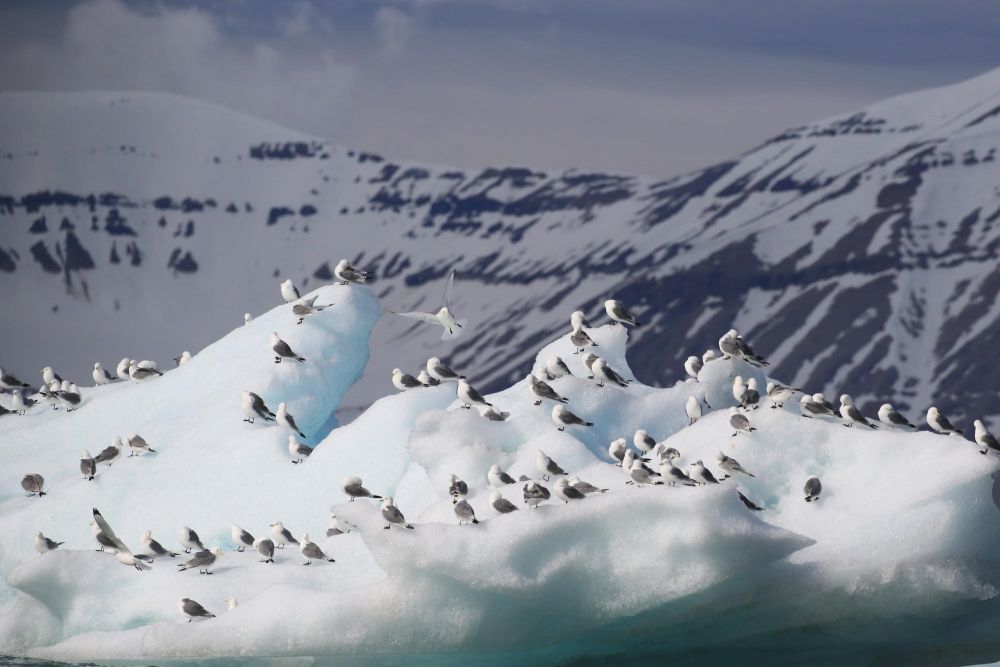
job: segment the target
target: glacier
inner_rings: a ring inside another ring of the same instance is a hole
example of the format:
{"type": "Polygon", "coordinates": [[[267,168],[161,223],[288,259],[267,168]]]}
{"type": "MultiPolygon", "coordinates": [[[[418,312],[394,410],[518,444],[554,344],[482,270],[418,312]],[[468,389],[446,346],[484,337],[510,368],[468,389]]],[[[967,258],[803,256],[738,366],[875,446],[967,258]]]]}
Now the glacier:
{"type": "MultiPolygon", "coordinates": [[[[966,664],[1000,659],[995,627],[1000,611],[1000,535],[996,459],[961,437],[844,428],[838,419],[803,419],[795,401],[747,412],[757,432],[731,437],[732,375],[768,382],[768,375],[739,360],[712,359],[697,375],[658,389],[634,380],[625,328],[604,323],[589,330],[603,358],[633,382],[626,388],[595,386],[565,333],[537,350],[535,371],[558,354],[573,373],[550,382],[593,427],[555,430],[548,402],[538,407],[525,379],[486,397],[511,417],[495,423],[459,406],[452,383],[383,396],[349,424],[338,426],[333,414],[368,362],[370,335],[383,310],[378,297],[368,286],[322,286],[310,294],[336,305],[298,324],[285,303],[238,327],[159,379],[84,388],[81,408],[69,413],[42,405],[0,421],[0,653],[50,660],[107,664],[539,664],[619,660],[730,665],[734,658],[762,664],[966,664]],[[608,443],[640,428],[681,452],[683,464],[701,459],[721,477],[715,454],[725,452],[754,474],[700,487],[633,487],[607,454],[608,443]],[[141,573],[96,550],[88,523],[96,506],[134,552],[144,529],[175,551],[180,526],[194,527],[205,543],[225,549],[211,576],[175,571],[183,556],[158,560],[141,573]],[[567,505],[555,497],[531,511],[521,502],[520,483],[502,489],[520,511],[500,516],[490,506],[486,470],[494,463],[516,476],[537,477],[535,455],[542,449],[569,472],[610,491],[567,505]],[[276,551],[275,564],[261,564],[256,551],[237,552],[229,531],[234,522],[261,538],[278,519],[298,537],[305,532],[337,561],[304,567],[295,547],[276,551]],[[284,400],[316,450],[302,465],[290,463],[285,427],[241,421],[240,395],[250,389],[273,407],[284,400]],[[141,434],[157,453],[121,458],[88,482],[78,473],[78,457],[132,432],[141,434]],[[339,481],[357,474],[373,492],[392,496],[415,530],[385,529],[376,501],[347,501],[339,481]],[[458,525],[447,489],[452,473],[467,481],[479,525],[458,525]],[[308,360],[305,364],[274,363],[267,340],[275,330],[308,360]],[[187,624],[175,606],[182,596],[197,600],[218,617],[187,624]],[[45,475],[47,496],[26,498],[18,482],[29,471],[45,475]],[[683,406],[693,394],[712,408],[690,427],[683,406]],[[348,534],[325,537],[331,511],[357,527],[348,534]],[[825,488],[817,502],[804,503],[802,484],[817,475],[825,488]],[[32,547],[37,531],[66,544],[41,556],[32,547]],[[741,502],[737,489],[765,509],[754,513],[741,502]],[[225,612],[227,596],[237,597],[240,606],[225,612]]],[[[476,384],[477,368],[456,368],[476,384]]]]}

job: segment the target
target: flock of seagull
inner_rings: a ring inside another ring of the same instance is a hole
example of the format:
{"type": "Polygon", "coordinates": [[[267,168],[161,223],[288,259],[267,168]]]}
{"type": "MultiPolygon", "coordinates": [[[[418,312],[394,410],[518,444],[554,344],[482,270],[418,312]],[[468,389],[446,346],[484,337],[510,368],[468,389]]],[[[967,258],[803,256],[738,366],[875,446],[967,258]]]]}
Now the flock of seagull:
{"type": "MultiPolygon", "coordinates": [[[[735,459],[720,451],[716,457],[717,475],[701,459],[679,468],[681,452],[638,428],[632,436],[632,448],[623,436],[609,443],[609,458],[626,473],[626,486],[695,486],[719,484],[735,474],[754,476],[735,459]]],[[[762,394],[755,378],[732,377],[732,395],[738,405],[729,409],[729,421],[734,437],[756,431],[750,418],[766,399],[772,409],[778,409],[800,392],[799,411],[805,419],[840,418],[844,427],[880,428],[878,424],[863,415],[848,394],[841,395],[839,410],[820,393],[812,394],[771,381],[762,394]]],[[[522,475],[516,480],[496,464],[486,472],[491,507],[500,515],[515,512],[519,508],[502,494],[502,488],[521,483],[521,500],[530,510],[555,496],[567,504],[610,491],[573,476],[540,449],[536,454],[537,479],[522,475]],[[542,483],[554,479],[551,490],[542,483]]],[[[435,356],[415,376],[394,368],[390,381],[401,392],[454,382],[460,407],[476,411],[487,420],[504,421],[511,415],[493,405],[461,375],[435,356]]],[[[44,400],[54,409],[76,410],[83,398],[79,388],[47,367],[43,369],[41,387],[32,397],[23,394],[30,386],[0,369],[0,389],[10,391],[13,411],[0,407],[0,415],[12,412],[22,414],[44,400]]],[[[335,562],[305,532],[297,538],[280,521],[268,525],[268,537],[257,537],[233,523],[230,533],[237,552],[255,548],[262,563],[274,563],[275,550],[297,545],[306,566],[314,562],[335,562]]],[[[536,406],[552,402],[551,419],[558,430],[594,425],[566,407],[571,402],[548,382],[572,373],[563,359],[554,355],[537,371],[524,378],[536,406]]],[[[140,539],[141,553],[133,553],[115,533],[96,507],[90,525],[98,550],[114,552],[118,561],[143,572],[154,559],[179,557],[145,531],[140,539]]],[[[598,387],[613,386],[626,390],[631,382],[593,351],[600,348],[587,330],[593,328],[581,310],[571,314],[569,340],[598,387]]],[[[289,429],[288,448],[293,464],[302,463],[313,451],[295,437],[306,438],[283,401],[273,412],[256,392],[244,391],[240,405],[245,422],[273,422],[289,429]]],[[[696,383],[704,366],[717,359],[739,359],[757,368],[769,365],[732,329],[719,340],[718,350],[709,350],[701,357],[691,356],[683,363],[686,374],[696,383]]],[[[156,452],[142,436],[132,433],[124,440],[118,437],[95,457],[84,451],[78,466],[85,480],[94,480],[100,465],[111,466],[127,444],[133,457],[156,452]]],[[[178,571],[194,570],[207,575],[224,552],[217,545],[207,549],[195,531],[185,526],[179,531],[178,542],[190,558],[178,564],[178,571]]],[[[391,497],[372,493],[356,475],[343,479],[341,488],[350,501],[367,498],[380,501],[384,528],[414,529],[391,497]]],[[[154,362],[123,358],[113,375],[95,363],[92,377],[96,386],[127,379],[140,382],[163,375],[154,362]]],[[[440,310],[435,313],[393,313],[443,327],[443,338],[455,337],[465,324],[450,311],[450,296],[455,272],[448,276],[440,310]]],[[[475,511],[468,499],[469,483],[452,474],[447,491],[459,524],[479,524],[475,511]]],[[[290,305],[297,324],[335,304],[316,305],[316,296],[304,300],[290,279],[280,284],[281,295],[290,305]]],[[[638,327],[639,321],[620,300],[606,300],[604,309],[613,326],[638,327]]],[[[270,341],[275,364],[308,362],[274,331],[270,341]]],[[[883,404],[877,414],[879,423],[891,429],[918,429],[889,404],[883,404]]],[[[342,259],[334,271],[342,286],[366,282],[369,276],[342,259]]],[[[927,426],[943,435],[962,435],[935,406],[927,412],[927,426]]],[[[1000,446],[981,420],[974,421],[975,437],[981,453],[1000,452],[1000,446]]],[[[708,402],[692,394],[684,404],[689,426],[701,419],[708,402]]],[[[198,602],[184,597],[177,606],[188,619],[215,617],[198,602]]],[[[30,472],[20,483],[29,496],[45,496],[43,476],[30,472]]],[[[331,513],[327,537],[348,533],[357,527],[331,513]]],[[[806,503],[820,498],[822,482],[811,476],[802,487],[806,503]]],[[[63,545],[38,532],[34,548],[42,555],[63,545]]],[[[737,489],[740,500],[752,511],[763,508],[737,489]]],[[[186,351],[174,360],[180,366],[192,358],[186,351]]],[[[228,610],[237,607],[235,598],[225,598],[228,610]]]]}

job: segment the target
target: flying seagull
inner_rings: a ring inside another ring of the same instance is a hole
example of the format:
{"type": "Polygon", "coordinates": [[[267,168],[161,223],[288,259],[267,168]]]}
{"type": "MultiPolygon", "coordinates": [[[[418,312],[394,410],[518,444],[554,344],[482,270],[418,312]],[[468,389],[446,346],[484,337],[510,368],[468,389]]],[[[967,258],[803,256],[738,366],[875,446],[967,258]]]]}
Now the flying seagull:
{"type": "Polygon", "coordinates": [[[441,340],[449,340],[458,336],[467,323],[466,319],[456,319],[450,309],[450,297],[455,275],[454,269],[447,279],[442,298],[441,306],[436,313],[428,313],[420,311],[402,312],[388,311],[394,314],[403,317],[441,326],[443,330],[441,340]]]}

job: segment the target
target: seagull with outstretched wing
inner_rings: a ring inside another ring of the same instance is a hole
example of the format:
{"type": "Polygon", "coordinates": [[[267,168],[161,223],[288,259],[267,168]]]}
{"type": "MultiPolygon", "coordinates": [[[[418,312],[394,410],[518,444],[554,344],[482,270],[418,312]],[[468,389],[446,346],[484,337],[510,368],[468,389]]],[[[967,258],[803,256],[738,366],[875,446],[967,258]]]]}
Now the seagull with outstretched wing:
{"type": "Polygon", "coordinates": [[[456,319],[450,309],[450,296],[455,276],[454,269],[448,276],[442,298],[442,305],[436,313],[430,313],[419,311],[405,312],[401,313],[393,311],[388,311],[393,314],[431,324],[435,324],[443,327],[442,340],[450,340],[458,337],[467,323],[466,319],[456,319]]]}

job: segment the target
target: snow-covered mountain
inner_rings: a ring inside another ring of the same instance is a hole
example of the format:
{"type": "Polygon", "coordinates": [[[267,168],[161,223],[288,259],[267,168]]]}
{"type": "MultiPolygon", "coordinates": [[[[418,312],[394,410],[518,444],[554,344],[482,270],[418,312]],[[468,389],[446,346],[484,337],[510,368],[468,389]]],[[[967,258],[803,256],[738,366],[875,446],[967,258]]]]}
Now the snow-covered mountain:
{"type": "Polygon", "coordinates": [[[184,349],[196,350],[274,302],[279,280],[289,276],[307,289],[331,281],[335,261],[345,256],[376,274],[375,288],[387,309],[436,309],[446,274],[455,267],[454,310],[473,324],[455,343],[442,343],[433,329],[385,314],[376,326],[370,343],[378,350],[347,402],[363,407],[385,392],[392,367],[414,370],[431,354],[446,358],[487,390],[504,386],[525,373],[539,344],[567,327],[566,314],[578,307],[597,317],[602,299],[613,296],[633,305],[643,322],[630,347],[630,361],[643,381],[664,386],[681,377],[681,362],[694,349],[710,348],[731,325],[772,361],[774,375],[815,390],[853,393],[864,407],[890,399],[915,418],[934,402],[960,421],[1000,413],[995,373],[983,372],[1000,362],[997,259],[1000,252],[1000,69],[953,86],[900,96],[853,113],[788,130],[732,161],[667,180],[613,174],[504,167],[474,171],[408,164],[345,148],[203,103],[161,94],[0,94],[0,306],[4,315],[3,367],[35,378],[44,364],[84,378],[93,360],[112,364],[125,355],[166,361],[184,349]]]}

